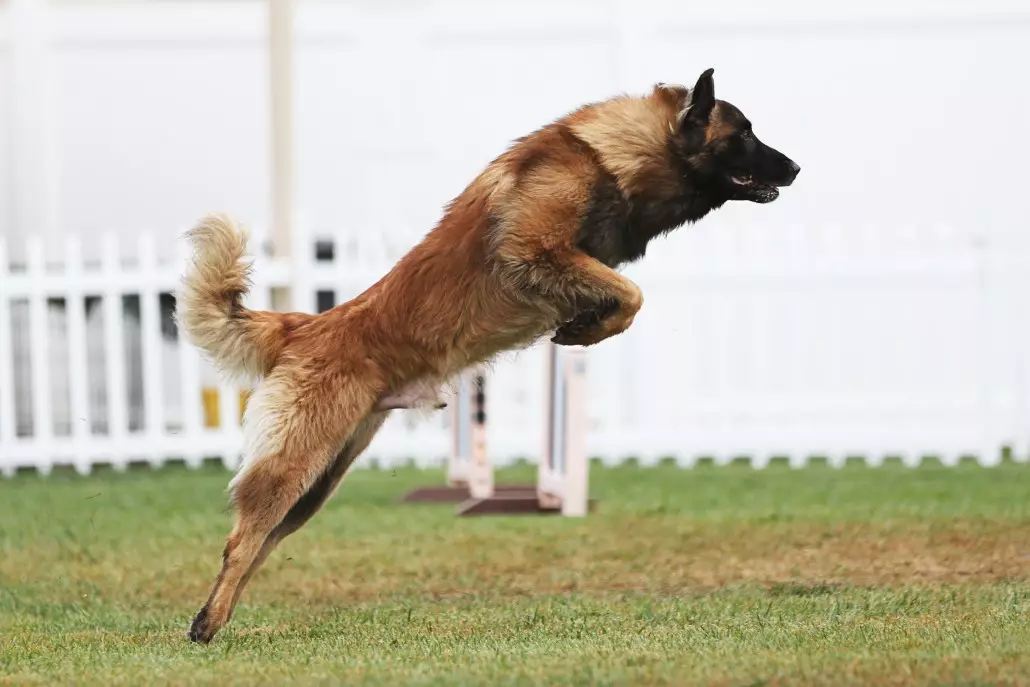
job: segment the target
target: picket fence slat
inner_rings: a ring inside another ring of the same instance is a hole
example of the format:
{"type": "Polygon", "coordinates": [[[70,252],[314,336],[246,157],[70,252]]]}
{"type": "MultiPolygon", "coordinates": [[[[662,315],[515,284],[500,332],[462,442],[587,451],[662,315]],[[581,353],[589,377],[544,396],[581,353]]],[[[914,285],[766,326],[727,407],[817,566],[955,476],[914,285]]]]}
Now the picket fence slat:
{"type": "MultiPolygon", "coordinates": [[[[37,467],[44,474],[49,474],[51,467],[52,456],[48,453],[53,437],[53,410],[49,370],[50,331],[48,325],[47,295],[40,289],[35,287],[29,295],[29,331],[33,346],[29,354],[30,376],[32,391],[32,434],[34,441],[40,444],[45,451],[43,459],[37,467]]],[[[44,261],[44,245],[38,237],[31,237],[27,243],[27,268],[29,276],[42,277],[46,269],[44,261]]]]}
{"type": "MultiPolygon", "coordinates": [[[[798,469],[819,458],[838,468],[854,458],[876,467],[892,456],[914,467],[930,456],[950,466],[970,455],[986,466],[998,464],[1004,444],[1023,462],[1030,452],[1030,360],[1024,344],[1030,331],[1030,242],[1024,232],[948,227],[755,226],[729,222],[702,226],[671,239],[668,248],[625,270],[644,289],[646,304],[629,332],[588,351],[588,453],[614,465],[632,458],[647,466],[669,458],[688,468],[707,458],[723,465],[742,458],[760,470],[779,457],[798,469]]],[[[63,269],[43,264],[42,243],[29,242],[25,266],[12,267],[0,238],[0,472],[68,465],[83,473],[101,461],[121,468],[142,459],[155,466],[176,459],[193,466],[214,458],[232,470],[239,462],[242,441],[238,384],[216,378],[161,307],[161,293],[177,293],[189,248],[180,241],[178,261],[158,262],[153,234],[142,234],[134,247],[104,237],[100,270],[85,270],[78,240],[65,243],[63,269]],[[25,384],[14,385],[16,360],[31,360],[25,384]],[[48,305],[49,298],[63,299],[66,327],[50,329],[61,313],[48,305]],[[14,320],[13,302],[29,304],[27,321],[14,320]],[[143,375],[136,373],[135,328],[139,329],[143,375]],[[125,309],[125,297],[139,297],[139,318],[125,309]],[[100,296],[100,307],[87,314],[86,297],[100,296]],[[32,432],[16,437],[19,421],[32,432]]],[[[315,312],[320,290],[333,291],[335,304],[350,299],[379,279],[419,236],[404,232],[387,236],[371,230],[333,236],[333,258],[318,261],[311,232],[299,222],[288,259],[264,253],[265,230],[253,230],[249,247],[254,266],[248,307],[269,309],[273,287],[290,287],[294,309],[315,312]]],[[[498,464],[539,456],[543,438],[541,348],[505,356],[491,368],[489,446],[498,464]]],[[[449,451],[448,421],[443,413],[415,422],[410,414],[395,412],[356,465],[438,464],[449,451]]]]}
{"type": "MultiPolygon", "coordinates": [[[[140,304],[140,327],[143,358],[143,373],[144,433],[155,445],[159,445],[165,432],[164,415],[164,397],[161,358],[160,323],[160,293],[149,278],[157,270],[157,261],[153,234],[145,233],[140,236],[138,247],[138,261],[141,278],[141,285],[139,294],[140,304]]],[[[158,455],[150,451],[148,458],[153,465],[159,465],[158,455]]]]}
{"type": "Polygon", "coordinates": [[[123,295],[122,280],[118,279],[122,269],[120,250],[115,235],[108,233],[102,238],[102,271],[109,278],[108,285],[102,294],[104,324],[103,335],[105,358],[107,413],[107,433],[112,445],[111,463],[117,469],[124,469],[129,462],[122,448],[126,443],[128,432],[128,415],[126,371],[126,354],[124,342],[125,327],[123,313],[123,295]]]}
{"type": "MultiPolygon", "coordinates": [[[[81,244],[78,237],[69,237],[65,251],[65,270],[68,280],[65,311],[67,320],[68,350],[69,357],[68,370],[70,401],[70,434],[74,442],[79,443],[86,441],[92,431],[94,416],[90,409],[89,398],[89,382],[86,343],[86,305],[81,276],[83,270],[81,244]]],[[[74,468],[81,474],[87,474],[92,466],[86,455],[77,454],[74,461],[74,468]]]]}

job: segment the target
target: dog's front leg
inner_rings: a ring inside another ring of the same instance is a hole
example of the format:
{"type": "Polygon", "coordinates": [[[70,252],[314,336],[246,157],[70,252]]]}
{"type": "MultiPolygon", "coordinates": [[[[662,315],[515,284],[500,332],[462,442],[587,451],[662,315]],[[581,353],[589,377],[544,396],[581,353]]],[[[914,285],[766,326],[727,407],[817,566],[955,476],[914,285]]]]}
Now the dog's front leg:
{"type": "Polygon", "coordinates": [[[597,260],[581,252],[575,252],[564,261],[565,270],[562,282],[568,284],[570,300],[575,304],[576,312],[573,318],[560,326],[551,340],[560,345],[569,346],[573,345],[588,346],[596,344],[629,328],[643,303],[643,296],[639,287],[633,282],[597,260]]]}

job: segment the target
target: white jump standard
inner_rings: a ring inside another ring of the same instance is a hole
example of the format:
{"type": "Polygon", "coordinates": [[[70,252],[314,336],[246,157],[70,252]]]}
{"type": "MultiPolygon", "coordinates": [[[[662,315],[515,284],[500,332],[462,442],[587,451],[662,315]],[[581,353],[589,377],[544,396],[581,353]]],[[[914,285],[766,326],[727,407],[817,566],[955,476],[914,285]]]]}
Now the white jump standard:
{"type": "Polygon", "coordinates": [[[484,369],[475,367],[460,376],[457,396],[451,411],[453,415],[453,444],[447,467],[447,486],[418,488],[402,497],[404,502],[459,502],[458,515],[521,514],[560,514],[568,516],[583,516],[594,504],[588,497],[588,462],[585,450],[585,351],[560,347],[549,343],[546,385],[548,392],[543,453],[540,457],[537,484],[495,484],[493,467],[488,455],[486,443],[486,398],[484,369]]]}

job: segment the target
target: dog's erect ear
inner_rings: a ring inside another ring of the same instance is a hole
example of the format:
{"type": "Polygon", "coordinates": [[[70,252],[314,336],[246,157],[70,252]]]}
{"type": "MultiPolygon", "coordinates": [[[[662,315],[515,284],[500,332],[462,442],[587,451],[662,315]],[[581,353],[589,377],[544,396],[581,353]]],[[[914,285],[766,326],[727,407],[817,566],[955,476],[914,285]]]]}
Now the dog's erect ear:
{"type": "Polygon", "coordinates": [[[714,69],[710,68],[702,73],[690,94],[689,103],[680,117],[686,123],[706,126],[715,103],[714,82],[713,76],[714,69]]]}

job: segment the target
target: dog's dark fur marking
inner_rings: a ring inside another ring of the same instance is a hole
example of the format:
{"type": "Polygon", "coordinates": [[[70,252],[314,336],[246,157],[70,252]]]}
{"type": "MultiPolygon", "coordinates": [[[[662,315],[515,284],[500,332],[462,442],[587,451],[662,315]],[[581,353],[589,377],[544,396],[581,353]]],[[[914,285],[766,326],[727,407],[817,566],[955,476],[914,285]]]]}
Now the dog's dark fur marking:
{"type": "Polygon", "coordinates": [[[281,538],[293,533],[306,523],[322,506],[332,493],[343,477],[352,459],[348,457],[350,447],[345,447],[336,457],[329,467],[290,509],[287,514],[271,535],[281,538]]]}
{"type": "Polygon", "coordinates": [[[582,221],[577,239],[577,247],[612,268],[643,259],[649,244],[653,239],[686,223],[696,221],[725,202],[704,194],[684,183],[682,195],[669,199],[659,199],[644,197],[627,197],[619,188],[613,175],[604,173],[593,186],[587,211],[582,221]]]}
{"type": "Polygon", "coordinates": [[[585,215],[582,220],[576,244],[581,250],[610,267],[616,267],[626,262],[636,260],[644,254],[647,242],[639,240],[638,235],[631,225],[631,204],[621,191],[614,176],[609,173],[603,173],[593,186],[585,215]]]}

